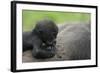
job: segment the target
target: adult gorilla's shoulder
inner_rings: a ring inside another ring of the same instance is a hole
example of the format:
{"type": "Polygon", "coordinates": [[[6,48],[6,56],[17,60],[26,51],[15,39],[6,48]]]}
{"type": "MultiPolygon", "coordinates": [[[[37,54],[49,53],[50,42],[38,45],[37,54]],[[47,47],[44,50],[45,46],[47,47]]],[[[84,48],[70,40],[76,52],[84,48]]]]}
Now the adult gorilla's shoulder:
{"type": "MultiPolygon", "coordinates": [[[[63,59],[74,60],[89,59],[91,58],[91,33],[90,24],[71,24],[69,25],[63,30],[58,34],[57,41],[57,45],[61,46],[58,48],[60,49],[61,47],[63,51],[64,49],[64,54],[66,54],[62,56],[63,59]]],[[[60,56],[60,53],[59,54],[60,56]]]]}

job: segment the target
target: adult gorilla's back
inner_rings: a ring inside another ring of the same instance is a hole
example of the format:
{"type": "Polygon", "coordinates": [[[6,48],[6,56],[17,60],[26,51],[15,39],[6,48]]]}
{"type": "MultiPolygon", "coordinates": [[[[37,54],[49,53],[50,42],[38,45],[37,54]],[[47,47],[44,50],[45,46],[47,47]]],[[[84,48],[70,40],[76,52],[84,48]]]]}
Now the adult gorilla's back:
{"type": "Polygon", "coordinates": [[[91,44],[90,46],[91,41],[90,26],[89,24],[71,24],[73,25],[68,25],[68,27],[67,27],[58,34],[57,43],[58,47],[59,45],[58,50],[60,51],[58,51],[58,55],[59,55],[63,58],[61,59],[75,60],[86,59],[90,59],[91,55],[91,46],[90,48],[91,44]],[[60,52],[62,49],[63,51],[64,52],[60,52]]]}

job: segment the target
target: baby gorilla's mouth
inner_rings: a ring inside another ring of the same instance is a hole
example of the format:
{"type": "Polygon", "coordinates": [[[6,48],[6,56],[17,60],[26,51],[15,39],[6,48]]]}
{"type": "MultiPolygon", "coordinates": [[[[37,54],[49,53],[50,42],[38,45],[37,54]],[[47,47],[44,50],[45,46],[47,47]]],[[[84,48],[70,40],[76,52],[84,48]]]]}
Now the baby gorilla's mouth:
{"type": "Polygon", "coordinates": [[[56,39],[48,41],[46,41],[42,44],[44,44],[48,46],[52,46],[56,45],[56,39]]]}

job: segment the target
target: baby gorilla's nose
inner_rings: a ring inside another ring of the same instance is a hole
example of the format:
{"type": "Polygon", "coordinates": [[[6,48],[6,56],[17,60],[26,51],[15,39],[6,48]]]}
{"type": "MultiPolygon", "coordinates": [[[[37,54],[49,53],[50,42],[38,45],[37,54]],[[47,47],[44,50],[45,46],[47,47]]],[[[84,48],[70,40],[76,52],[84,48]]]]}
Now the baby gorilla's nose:
{"type": "Polygon", "coordinates": [[[46,44],[49,46],[52,46],[53,44],[53,42],[49,41],[48,40],[46,44]]]}

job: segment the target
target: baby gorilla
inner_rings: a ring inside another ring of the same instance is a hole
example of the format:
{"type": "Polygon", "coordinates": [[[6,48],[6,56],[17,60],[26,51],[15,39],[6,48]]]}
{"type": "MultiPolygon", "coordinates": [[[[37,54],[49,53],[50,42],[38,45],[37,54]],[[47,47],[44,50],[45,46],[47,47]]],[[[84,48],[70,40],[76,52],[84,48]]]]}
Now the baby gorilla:
{"type": "Polygon", "coordinates": [[[31,49],[32,49],[32,53],[33,57],[40,59],[44,59],[53,57],[54,55],[55,57],[56,51],[56,46],[55,48],[56,44],[56,39],[58,32],[58,28],[54,22],[50,20],[49,20],[45,19],[47,20],[42,20],[38,22],[37,23],[35,27],[32,31],[28,32],[24,32],[23,35],[23,51],[25,51],[31,49]]]}

